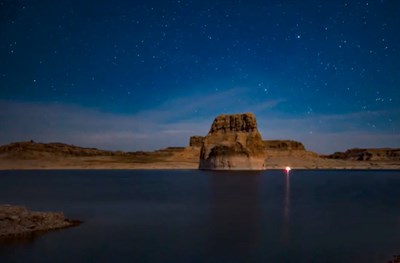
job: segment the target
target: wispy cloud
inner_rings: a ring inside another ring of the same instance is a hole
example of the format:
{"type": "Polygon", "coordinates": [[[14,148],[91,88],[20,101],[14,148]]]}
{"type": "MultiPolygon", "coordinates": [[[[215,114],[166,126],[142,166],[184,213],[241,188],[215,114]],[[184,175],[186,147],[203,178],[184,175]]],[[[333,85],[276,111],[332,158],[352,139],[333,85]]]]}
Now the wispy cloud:
{"type": "Polygon", "coordinates": [[[302,141],[307,148],[319,152],[326,153],[353,147],[381,147],[385,146],[400,147],[400,136],[396,127],[383,131],[379,129],[380,121],[385,118],[392,118],[394,123],[399,123],[400,113],[375,112],[369,113],[359,112],[342,115],[305,115],[283,114],[278,112],[274,109],[282,103],[288,103],[283,99],[272,99],[257,103],[251,102],[244,99],[247,89],[237,88],[217,93],[177,98],[162,102],[159,106],[132,114],[125,114],[105,112],[99,109],[63,104],[8,101],[0,101],[0,144],[31,139],[44,142],[59,141],[78,145],[108,149],[131,150],[151,150],[171,146],[184,146],[188,144],[189,137],[193,135],[206,135],[214,117],[220,114],[252,111],[256,114],[260,131],[265,139],[293,139],[302,141]]]}
{"type": "Polygon", "coordinates": [[[400,147],[400,136],[399,127],[395,124],[400,122],[400,112],[396,112],[375,111],[373,112],[355,112],[341,115],[335,114],[328,114],[298,115],[294,116],[271,113],[269,116],[263,115],[258,119],[259,129],[265,139],[291,139],[298,140],[304,143],[308,149],[322,153],[330,153],[336,151],[342,151],[349,148],[360,147],[400,147]]]}
{"type": "Polygon", "coordinates": [[[209,95],[203,95],[177,98],[162,102],[158,107],[131,114],[121,114],[106,112],[92,108],[87,108],[75,105],[10,101],[0,101],[0,121],[5,124],[0,127],[0,143],[4,144],[13,141],[30,140],[30,139],[47,142],[52,141],[59,141],[87,146],[110,149],[133,150],[148,150],[171,146],[186,146],[191,135],[206,134],[214,117],[223,111],[231,112],[234,108],[236,101],[231,99],[243,94],[245,90],[237,88],[209,95]]]}
{"type": "MultiPolygon", "coordinates": [[[[147,114],[140,113],[129,115],[110,113],[106,113],[99,110],[85,108],[76,106],[34,103],[8,102],[2,101],[1,105],[0,122],[4,124],[0,128],[0,144],[8,143],[12,141],[29,140],[31,139],[44,142],[59,141],[86,146],[96,147],[110,149],[133,150],[145,149],[145,150],[174,145],[186,145],[189,135],[197,132],[201,127],[196,123],[188,123],[184,125],[180,121],[174,122],[168,122],[157,114],[164,114],[164,111],[157,111],[147,114]]],[[[173,117],[170,111],[169,116],[173,117]]]]}

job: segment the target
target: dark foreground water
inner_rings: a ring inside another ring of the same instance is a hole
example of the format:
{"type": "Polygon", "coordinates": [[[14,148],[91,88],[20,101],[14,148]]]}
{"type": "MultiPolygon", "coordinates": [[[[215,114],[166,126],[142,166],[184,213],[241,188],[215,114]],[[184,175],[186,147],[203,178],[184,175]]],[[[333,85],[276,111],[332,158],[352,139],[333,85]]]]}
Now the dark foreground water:
{"type": "Polygon", "coordinates": [[[0,262],[219,262],[386,262],[400,252],[400,171],[292,171],[289,177],[282,171],[246,172],[158,171],[0,171],[0,203],[21,204],[35,210],[45,210],[64,211],[67,217],[86,221],[81,226],[49,233],[23,242],[0,244],[0,262]]]}

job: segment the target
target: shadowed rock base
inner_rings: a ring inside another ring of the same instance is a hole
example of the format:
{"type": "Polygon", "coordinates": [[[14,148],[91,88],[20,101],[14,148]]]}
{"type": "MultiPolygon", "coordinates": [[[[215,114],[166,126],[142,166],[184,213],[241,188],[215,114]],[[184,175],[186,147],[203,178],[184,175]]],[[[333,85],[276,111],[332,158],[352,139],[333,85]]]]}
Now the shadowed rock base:
{"type": "Polygon", "coordinates": [[[65,219],[63,213],[57,212],[36,212],[27,210],[25,207],[20,206],[0,205],[0,239],[24,238],[49,231],[76,226],[82,223],[80,222],[82,221],[65,219]]]}
{"type": "Polygon", "coordinates": [[[250,158],[246,156],[242,157],[232,156],[233,157],[218,158],[212,157],[207,160],[201,160],[199,165],[200,169],[207,170],[265,170],[264,162],[264,158],[250,158]]]}

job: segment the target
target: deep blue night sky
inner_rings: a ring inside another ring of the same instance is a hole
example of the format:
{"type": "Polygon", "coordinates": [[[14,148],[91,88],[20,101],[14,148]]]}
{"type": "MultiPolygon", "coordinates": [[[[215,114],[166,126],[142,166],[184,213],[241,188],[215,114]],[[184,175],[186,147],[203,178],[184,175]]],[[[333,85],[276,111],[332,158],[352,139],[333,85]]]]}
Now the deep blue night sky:
{"type": "Polygon", "coordinates": [[[214,117],[221,113],[255,112],[263,139],[293,139],[302,141],[308,149],[324,153],[355,147],[400,147],[400,3],[396,0],[352,1],[241,1],[237,0],[161,1],[42,1],[0,1],[0,144],[31,139],[44,142],[56,141],[108,149],[137,150],[148,150],[171,146],[185,146],[190,135],[206,135],[214,117]]]}

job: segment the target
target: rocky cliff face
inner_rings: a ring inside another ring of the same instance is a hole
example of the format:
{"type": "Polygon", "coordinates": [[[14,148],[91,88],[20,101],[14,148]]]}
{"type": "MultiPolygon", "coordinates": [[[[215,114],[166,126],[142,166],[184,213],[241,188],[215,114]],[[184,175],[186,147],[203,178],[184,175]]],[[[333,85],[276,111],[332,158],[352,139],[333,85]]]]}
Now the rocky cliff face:
{"type": "Polygon", "coordinates": [[[384,148],[362,149],[356,148],[354,149],[350,149],[345,152],[335,152],[334,154],[323,157],[333,159],[351,160],[356,161],[400,161],[400,148],[384,148]]]}
{"type": "Polygon", "coordinates": [[[257,124],[255,116],[251,113],[244,114],[222,115],[216,117],[207,136],[204,139],[200,152],[200,160],[199,169],[224,170],[260,170],[265,169],[264,158],[264,144],[260,135],[257,129],[257,124]]]}

